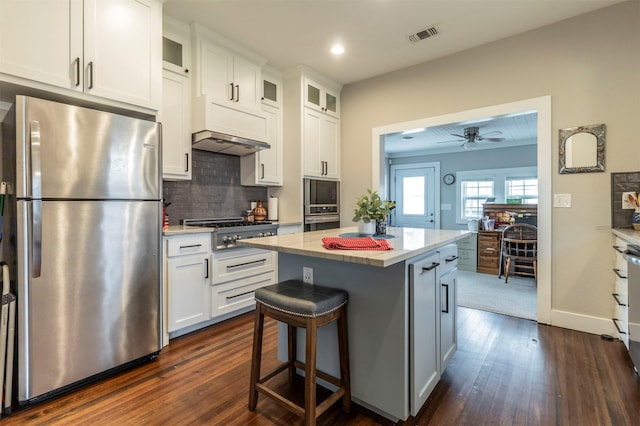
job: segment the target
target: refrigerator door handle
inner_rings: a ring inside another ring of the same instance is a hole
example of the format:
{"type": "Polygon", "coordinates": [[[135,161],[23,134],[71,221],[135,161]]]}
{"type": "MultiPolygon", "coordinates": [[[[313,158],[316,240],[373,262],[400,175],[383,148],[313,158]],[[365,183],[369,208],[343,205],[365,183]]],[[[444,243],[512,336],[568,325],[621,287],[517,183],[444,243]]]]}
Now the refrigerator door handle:
{"type": "Polygon", "coordinates": [[[39,278],[41,274],[42,258],[41,260],[42,248],[42,200],[32,200],[32,216],[30,221],[32,229],[31,248],[32,271],[31,272],[32,278],[39,278]]]}
{"type": "Polygon", "coordinates": [[[42,199],[41,168],[41,140],[40,125],[38,121],[32,120],[30,123],[31,130],[30,137],[30,165],[31,169],[29,174],[31,182],[31,197],[34,199],[42,199]]]}
{"type": "Polygon", "coordinates": [[[41,256],[42,234],[42,192],[41,169],[41,140],[40,125],[38,121],[32,120],[30,123],[30,163],[31,169],[29,174],[31,181],[32,211],[31,224],[32,237],[31,242],[32,270],[31,274],[33,278],[39,277],[41,273],[41,256]]]}

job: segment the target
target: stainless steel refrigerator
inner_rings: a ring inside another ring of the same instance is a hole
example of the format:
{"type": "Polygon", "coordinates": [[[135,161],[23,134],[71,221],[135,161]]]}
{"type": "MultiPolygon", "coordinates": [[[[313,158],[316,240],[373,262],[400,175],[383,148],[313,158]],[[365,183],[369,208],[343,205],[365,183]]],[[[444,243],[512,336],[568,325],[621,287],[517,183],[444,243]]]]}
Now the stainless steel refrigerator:
{"type": "Polygon", "coordinates": [[[14,289],[17,299],[17,398],[20,405],[36,402],[94,378],[157,355],[161,348],[162,323],[161,312],[161,133],[159,123],[28,97],[19,96],[3,121],[2,138],[2,181],[7,181],[9,188],[5,201],[5,222],[2,252],[15,278],[14,289]]]}

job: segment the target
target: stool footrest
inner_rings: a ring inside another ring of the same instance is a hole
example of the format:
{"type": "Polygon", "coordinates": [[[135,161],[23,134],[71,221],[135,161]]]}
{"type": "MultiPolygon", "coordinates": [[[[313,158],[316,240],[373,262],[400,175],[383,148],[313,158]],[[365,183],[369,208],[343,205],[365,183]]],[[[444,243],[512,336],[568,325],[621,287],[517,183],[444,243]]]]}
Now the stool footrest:
{"type": "Polygon", "coordinates": [[[283,406],[287,409],[297,414],[298,415],[303,416],[305,412],[304,408],[294,403],[268,387],[261,383],[257,383],[255,386],[257,391],[264,394],[269,397],[283,406]]]}
{"type": "Polygon", "coordinates": [[[286,362],[283,362],[278,366],[263,376],[263,377],[259,378],[259,383],[264,383],[289,367],[290,363],[286,362]]]}

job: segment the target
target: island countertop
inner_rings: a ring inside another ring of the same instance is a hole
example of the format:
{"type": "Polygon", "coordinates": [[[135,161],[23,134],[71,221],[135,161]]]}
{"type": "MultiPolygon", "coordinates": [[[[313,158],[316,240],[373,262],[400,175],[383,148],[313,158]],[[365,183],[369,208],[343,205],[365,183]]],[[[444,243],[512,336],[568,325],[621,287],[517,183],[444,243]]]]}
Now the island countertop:
{"type": "Polygon", "coordinates": [[[386,230],[391,237],[386,240],[393,249],[386,251],[364,250],[330,250],[323,247],[322,238],[327,237],[338,237],[345,234],[357,234],[357,227],[346,227],[342,228],[258,238],[236,241],[239,246],[259,248],[286,253],[374,266],[385,267],[404,261],[466,237],[471,232],[466,230],[434,230],[419,228],[390,227],[386,230]]]}

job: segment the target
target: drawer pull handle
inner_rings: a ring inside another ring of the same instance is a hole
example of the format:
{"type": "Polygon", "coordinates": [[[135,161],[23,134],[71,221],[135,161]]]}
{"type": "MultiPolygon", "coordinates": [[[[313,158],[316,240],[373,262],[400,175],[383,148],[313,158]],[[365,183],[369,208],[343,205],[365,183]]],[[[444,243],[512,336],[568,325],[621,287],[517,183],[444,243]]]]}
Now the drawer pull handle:
{"type": "Polygon", "coordinates": [[[615,318],[612,318],[612,320],[617,330],[620,334],[629,334],[626,332],[621,330],[619,326],[618,327],[618,322],[619,320],[615,318]]]}
{"type": "Polygon", "coordinates": [[[432,265],[428,267],[424,267],[423,266],[422,271],[429,271],[439,266],[439,262],[432,262],[432,265]]]}
{"type": "Polygon", "coordinates": [[[238,297],[244,296],[249,294],[253,294],[255,291],[256,290],[252,290],[250,291],[249,291],[241,293],[231,296],[226,296],[226,300],[228,301],[238,297]]]}
{"type": "Polygon", "coordinates": [[[621,302],[619,298],[620,295],[617,293],[612,293],[612,295],[615,300],[619,306],[627,306],[627,304],[621,302]]]}
{"type": "Polygon", "coordinates": [[[449,262],[455,261],[454,260],[458,259],[458,256],[457,255],[453,255],[448,257],[444,260],[448,263],[449,262]]]}
{"type": "Polygon", "coordinates": [[[180,246],[180,249],[191,248],[200,247],[203,245],[201,244],[191,244],[193,245],[188,245],[180,246]]]}
{"type": "Polygon", "coordinates": [[[624,254],[624,251],[619,247],[621,246],[614,246],[616,245],[612,246],[618,253],[624,254]]]}
{"type": "Polygon", "coordinates": [[[227,269],[231,269],[235,268],[244,267],[246,266],[255,264],[265,262],[268,260],[266,259],[259,259],[261,260],[257,260],[249,262],[226,266],[227,269]]]}
{"type": "Polygon", "coordinates": [[[623,279],[627,279],[627,276],[623,276],[620,272],[620,269],[614,268],[613,271],[618,277],[623,279]]]}

